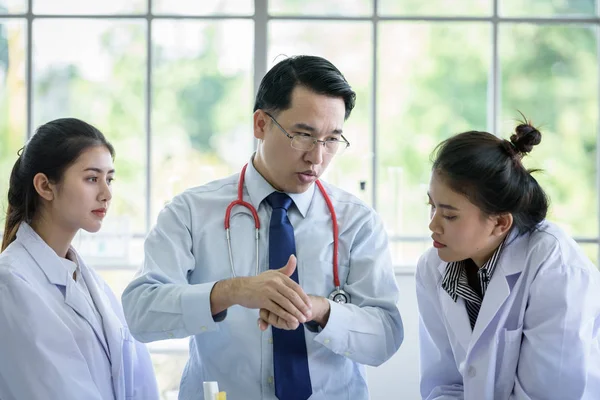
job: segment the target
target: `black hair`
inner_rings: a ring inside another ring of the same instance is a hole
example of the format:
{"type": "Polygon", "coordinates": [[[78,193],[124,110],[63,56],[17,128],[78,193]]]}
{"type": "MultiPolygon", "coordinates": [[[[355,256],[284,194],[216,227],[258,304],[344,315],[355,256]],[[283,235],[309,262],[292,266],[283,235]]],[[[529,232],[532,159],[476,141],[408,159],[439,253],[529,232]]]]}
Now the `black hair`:
{"type": "Polygon", "coordinates": [[[548,197],[531,173],[539,170],[527,170],[522,163],[522,158],[541,142],[541,132],[526,120],[517,126],[510,140],[504,140],[487,132],[471,131],[458,134],[440,143],[434,152],[433,163],[433,170],[452,190],[465,196],[486,215],[497,215],[511,212],[514,224],[521,234],[533,231],[546,216],[549,205],[548,197]]]}
{"type": "Polygon", "coordinates": [[[77,160],[81,153],[91,147],[106,146],[114,160],[114,148],[97,128],[83,121],[73,118],[63,118],[54,120],[40,126],[28,142],[19,152],[19,156],[14,165],[10,177],[8,195],[8,205],[1,250],[2,252],[15,239],[18,228],[22,222],[30,223],[37,210],[39,198],[33,184],[33,179],[36,174],[41,173],[45,174],[49,181],[57,183],[61,181],[64,171],[77,160]]]}
{"type": "Polygon", "coordinates": [[[347,119],[355,105],[356,94],[340,71],[330,62],[322,57],[305,55],[301,55],[287,58],[276,64],[262,79],[255,99],[254,111],[261,109],[272,112],[282,111],[291,107],[291,93],[296,86],[303,86],[316,93],[333,97],[341,97],[345,105],[345,119],[347,119]]]}

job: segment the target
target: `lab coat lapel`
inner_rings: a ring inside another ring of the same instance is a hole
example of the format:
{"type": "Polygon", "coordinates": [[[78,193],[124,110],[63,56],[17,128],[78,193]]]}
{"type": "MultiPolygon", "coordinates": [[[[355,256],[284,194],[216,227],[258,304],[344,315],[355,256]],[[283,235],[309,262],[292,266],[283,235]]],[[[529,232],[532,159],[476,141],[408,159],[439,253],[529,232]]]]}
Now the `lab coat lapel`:
{"type": "MultiPolygon", "coordinates": [[[[27,223],[22,223],[17,233],[17,238],[44,273],[51,284],[65,287],[64,294],[64,303],[70,307],[90,325],[102,344],[104,349],[108,355],[108,350],[102,338],[102,327],[93,314],[85,296],[79,288],[60,258],[27,223]]],[[[82,265],[82,260],[77,256],[79,265],[82,265]]]]}
{"type": "Polygon", "coordinates": [[[72,279],[59,257],[28,224],[23,222],[20,226],[17,233],[17,239],[33,259],[45,275],[50,283],[56,285],[67,286],[68,279],[72,279]]]}
{"type": "Polygon", "coordinates": [[[494,319],[509,296],[515,284],[523,270],[527,256],[525,247],[526,241],[521,237],[516,237],[517,233],[514,232],[507,238],[505,246],[501,252],[497,267],[490,281],[483,300],[473,332],[472,341],[472,346],[479,340],[484,333],[486,329],[494,319]]]}
{"type": "MultiPolygon", "coordinates": [[[[482,303],[473,332],[473,344],[477,341],[494,318],[510,294],[510,289],[505,275],[498,275],[494,274],[489,284],[482,303]]],[[[502,271],[496,271],[497,274],[502,271]]]]}
{"type": "Polygon", "coordinates": [[[122,324],[113,310],[109,299],[104,291],[104,282],[98,282],[90,270],[82,264],[81,258],[77,256],[81,266],[82,275],[90,292],[92,298],[101,316],[108,349],[108,353],[111,361],[113,382],[115,394],[117,399],[124,399],[124,384],[121,380],[122,356],[122,324]]]}
{"type": "MultiPolygon", "coordinates": [[[[77,283],[72,279],[67,281],[65,296],[65,303],[81,316],[92,328],[98,340],[101,344],[108,357],[110,357],[109,348],[108,350],[107,345],[103,339],[104,336],[102,326],[93,313],[83,292],[77,287],[77,283]]],[[[86,284],[91,293],[91,290],[90,286],[86,280],[86,284]]],[[[95,301],[95,299],[91,298],[95,301]]]]}
{"type": "MultiPolygon", "coordinates": [[[[459,297],[456,302],[452,298],[439,284],[438,287],[438,293],[442,310],[442,315],[446,316],[450,328],[453,332],[455,337],[466,353],[469,347],[472,332],[465,304],[463,299],[459,297]]],[[[444,275],[446,266],[445,262],[440,264],[439,269],[442,275],[444,275]]]]}
{"type": "Polygon", "coordinates": [[[104,292],[103,283],[97,281],[93,274],[87,267],[74,249],[70,249],[76,257],[83,278],[90,293],[92,299],[101,317],[103,326],[99,325],[94,316],[89,314],[89,309],[86,304],[87,301],[63,264],[60,258],[27,223],[22,223],[17,234],[17,239],[23,246],[46,276],[51,284],[65,287],[65,303],[89,323],[98,337],[111,362],[114,389],[117,400],[125,399],[124,381],[121,375],[122,363],[122,351],[123,325],[112,308],[110,301],[104,292]],[[106,343],[100,339],[104,328],[106,343]]]}

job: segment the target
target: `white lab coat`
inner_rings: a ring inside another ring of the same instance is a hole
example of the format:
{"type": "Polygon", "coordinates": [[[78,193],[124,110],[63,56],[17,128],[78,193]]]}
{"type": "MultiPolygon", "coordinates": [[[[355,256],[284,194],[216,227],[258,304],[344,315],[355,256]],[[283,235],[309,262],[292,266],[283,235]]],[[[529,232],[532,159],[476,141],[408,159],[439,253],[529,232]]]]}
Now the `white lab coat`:
{"type": "Polygon", "coordinates": [[[537,399],[541,400],[600,399],[600,272],[586,257],[576,243],[554,224],[544,221],[539,229],[530,234],[518,236],[515,230],[508,237],[484,297],[475,327],[471,329],[464,301],[460,296],[456,303],[440,285],[446,266],[433,247],[420,258],[416,275],[417,297],[420,314],[421,395],[424,399],[513,400],[537,399]]]}
{"type": "Polygon", "coordinates": [[[0,256],[0,399],[5,400],[109,400],[154,400],[159,398],[151,360],[145,346],[132,338],[125,322],[121,307],[107,284],[77,256],[78,266],[101,318],[100,322],[83,302],[86,298],[76,296],[75,283],[59,257],[26,223],[22,223],[18,231],[17,238],[0,256]],[[107,354],[110,356],[110,363],[105,363],[107,368],[99,367],[100,363],[89,363],[90,355],[98,361],[107,354]],[[107,381],[112,387],[100,386],[107,381]]]}

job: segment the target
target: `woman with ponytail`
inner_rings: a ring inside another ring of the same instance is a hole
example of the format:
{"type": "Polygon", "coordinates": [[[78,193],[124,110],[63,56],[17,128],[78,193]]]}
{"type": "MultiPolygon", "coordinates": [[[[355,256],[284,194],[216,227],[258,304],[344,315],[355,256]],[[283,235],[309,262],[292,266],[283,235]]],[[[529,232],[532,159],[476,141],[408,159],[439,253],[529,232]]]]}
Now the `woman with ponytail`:
{"type": "Polygon", "coordinates": [[[152,364],[146,348],[131,337],[120,304],[102,278],[86,265],[71,244],[78,230],[98,231],[109,208],[112,195],[113,165],[114,151],[112,146],[96,128],[80,120],[67,118],[51,121],[41,126],[22,150],[11,172],[8,195],[8,207],[0,255],[0,400],[45,400],[50,399],[73,400],[157,400],[158,394],[152,364]]]}
{"type": "Polygon", "coordinates": [[[441,143],[435,151],[428,195],[431,209],[430,228],[434,245],[419,260],[416,277],[418,306],[420,315],[421,395],[425,399],[501,400],[515,399],[600,399],[600,273],[578,246],[561,228],[545,219],[548,207],[546,194],[521,160],[541,141],[541,133],[525,120],[508,141],[488,133],[473,131],[459,134],[441,143]]]}

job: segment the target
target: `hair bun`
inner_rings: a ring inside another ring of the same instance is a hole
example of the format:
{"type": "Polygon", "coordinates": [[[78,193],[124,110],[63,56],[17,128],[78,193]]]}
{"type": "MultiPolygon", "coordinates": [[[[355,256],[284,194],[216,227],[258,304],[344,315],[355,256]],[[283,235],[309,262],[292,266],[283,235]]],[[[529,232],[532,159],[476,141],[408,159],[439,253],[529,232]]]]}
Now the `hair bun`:
{"type": "Polygon", "coordinates": [[[510,141],[513,145],[518,153],[524,154],[528,153],[532,150],[534,146],[539,144],[541,141],[541,133],[538,129],[533,126],[529,122],[525,122],[518,125],[515,129],[515,133],[510,137],[510,141]]]}

